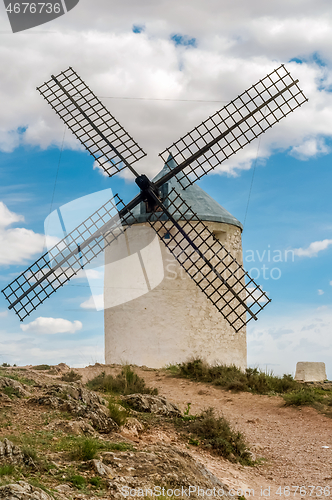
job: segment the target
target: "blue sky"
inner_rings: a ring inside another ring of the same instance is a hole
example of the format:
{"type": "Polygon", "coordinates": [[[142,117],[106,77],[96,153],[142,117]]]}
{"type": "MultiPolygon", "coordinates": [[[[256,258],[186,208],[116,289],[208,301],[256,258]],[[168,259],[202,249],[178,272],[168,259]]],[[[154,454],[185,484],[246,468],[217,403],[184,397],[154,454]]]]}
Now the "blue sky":
{"type": "MultiPolygon", "coordinates": [[[[326,13],[326,1],[303,1],[302,18],[284,2],[272,1],[263,13],[253,1],[250,9],[240,1],[217,6],[213,1],[188,3],[189,14],[185,17],[174,2],[175,16],[171,16],[163,4],[151,11],[143,0],[139,11],[132,2],[132,11],[114,2],[112,13],[108,3],[98,1],[99,16],[89,25],[91,7],[80,4],[65,16],[45,25],[42,32],[38,27],[21,34],[10,34],[5,12],[0,12],[1,25],[0,64],[2,75],[0,90],[3,107],[0,113],[0,235],[2,239],[0,282],[2,288],[39,257],[44,240],[44,221],[51,211],[77,198],[109,188],[127,202],[138,192],[129,175],[106,178],[94,166],[92,157],[80,149],[74,137],[65,128],[34,88],[71,64],[148,154],[135,168],[153,177],[162,167],[158,153],[271,70],[283,62],[299,80],[309,102],[241,152],[223,165],[217,173],[203,178],[198,184],[245,225],[243,235],[244,264],[273,300],[261,314],[258,322],[248,327],[248,364],[280,372],[294,372],[297,361],[325,361],[328,373],[332,377],[332,268],[332,237],[331,156],[332,116],[330,38],[332,18],[326,13]],[[215,21],[215,9],[226,14],[219,24],[215,21]],[[272,261],[277,254],[282,261],[272,261]],[[243,7],[239,17],[236,8],[243,7]]],[[[103,361],[103,312],[80,307],[92,295],[87,280],[73,280],[43,304],[23,323],[31,326],[23,330],[14,312],[7,312],[6,300],[0,296],[0,362],[26,364],[66,362],[74,366],[103,361]],[[44,334],[35,322],[40,317],[49,318],[44,334]]]]}

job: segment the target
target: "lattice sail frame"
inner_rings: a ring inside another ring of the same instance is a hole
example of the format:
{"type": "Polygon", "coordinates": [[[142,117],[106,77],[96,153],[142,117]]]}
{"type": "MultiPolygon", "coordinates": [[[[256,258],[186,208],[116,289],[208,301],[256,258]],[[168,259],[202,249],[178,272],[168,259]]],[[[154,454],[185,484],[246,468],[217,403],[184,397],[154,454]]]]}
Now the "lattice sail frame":
{"type": "Polygon", "coordinates": [[[110,177],[147,155],[112,115],[74,70],[70,67],[42,85],[37,89],[74,134],[95,159],[99,165],[110,177]]]}
{"type": "Polygon", "coordinates": [[[178,165],[187,161],[210,143],[216,140],[218,141],[202,155],[192,161],[183,171],[178,174],[178,179],[184,189],[215,168],[294,110],[308,100],[285,67],[282,65],[276,69],[217,112],[165,150],[159,154],[166,164],[170,154],[178,165]],[[227,134],[217,140],[223,133],[227,134]],[[181,183],[185,179],[190,182],[181,183]]]}
{"type": "Polygon", "coordinates": [[[185,237],[168,217],[165,213],[155,212],[149,217],[148,222],[157,233],[161,240],[176,258],[179,263],[202,291],[233,328],[237,332],[242,328],[271,301],[263,290],[255,282],[224,246],[215,238],[213,234],[192,210],[190,206],[184,201],[173,187],[163,202],[170,214],[176,219],[181,218],[179,224],[194,245],[190,244],[185,237]],[[197,252],[194,246],[198,248],[209,262],[213,264],[214,271],[207,265],[197,252]],[[244,302],[253,315],[248,314],[243,304],[244,302]],[[235,295],[231,292],[224,282],[234,291],[235,295]],[[221,276],[222,280],[218,277],[214,270],[221,276]],[[164,239],[167,233],[168,238],[164,239]]]}
{"type": "Polygon", "coordinates": [[[120,219],[118,213],[124,205],[121,199],[117,195],[107,202],[52,248],[5,288],[2,292],[11,305],[18,302],[12,307],[22,322],[26,317],[59,288],[61,287],[89,263],[98,255],[103,252],[105,247],[109,245],[128,229],[136,220],[131,212],[120,219]],[[108,223],[107,230],[103,228],[108,223]],[[97,232],[96,237],[92,236],[97,232]]]}

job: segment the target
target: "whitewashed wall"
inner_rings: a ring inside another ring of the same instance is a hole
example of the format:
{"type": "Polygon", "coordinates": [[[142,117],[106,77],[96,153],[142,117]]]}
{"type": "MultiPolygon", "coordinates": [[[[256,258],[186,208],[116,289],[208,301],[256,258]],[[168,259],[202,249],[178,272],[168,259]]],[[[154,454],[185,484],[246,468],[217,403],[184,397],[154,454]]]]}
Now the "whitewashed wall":
{"type": "MultiPolygon", "coordinates": [[[[237,334],[181,267],[147,224],[136,224],[116,244],[106,249],[105,284],[104,290],[105,306],[105,356],[107,364],[127,362],[138,365],[159,368],[171,363],[178,363],[194,357],[203,359],[212,364],[219,363],[234,364],[244,370],[247,365],[246,332],[244,327],[237,334]]],[[[205,222],[237,260],[242,263],[241,231],[238,227],[223,223],[205,222]]]]}

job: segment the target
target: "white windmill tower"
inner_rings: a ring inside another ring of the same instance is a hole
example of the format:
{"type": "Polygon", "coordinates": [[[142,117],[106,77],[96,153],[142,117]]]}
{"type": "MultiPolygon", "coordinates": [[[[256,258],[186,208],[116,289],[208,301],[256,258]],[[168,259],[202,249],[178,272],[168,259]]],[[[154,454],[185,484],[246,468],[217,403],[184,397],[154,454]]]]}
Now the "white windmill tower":
{"type": "MultiPolygon", "coordinates": [[[[158,238],[148,221],[151,214],[146,211],[146,205],[143,201],[132,211],[135,218],[130,231],[121,236],[115,245],[107,246],[105,252],[104,308],[105,342],[105,356],[106,364],[126,362],[138,365],[159,368],[171,363],[178,363],[194,357],[203,359],[210,363],[234,364],[243,370],[247,365],[246,324],[242,325],[238,331],[224,318],[183,269],[166,246],[158,238]]],[[[197,185],[193,184],[184,189],[175,176],[163,185],[163,193],[169,193],[174,189],[197,216],[192,221],[191,212],[183,215],[180,210],[174,216],[181,225],[187,221],[194,225],[201,220],[213,235],[234,257],[238,263],[242,265],[241,223],[197,185]]],[[[169,171],[169,167],[174,168],[174,161],[169,159],[164,168],[152,181],[155,182],[169,171]]],[[[164,241],[170,239],[170,233],[165,230],[164,241]]]]}

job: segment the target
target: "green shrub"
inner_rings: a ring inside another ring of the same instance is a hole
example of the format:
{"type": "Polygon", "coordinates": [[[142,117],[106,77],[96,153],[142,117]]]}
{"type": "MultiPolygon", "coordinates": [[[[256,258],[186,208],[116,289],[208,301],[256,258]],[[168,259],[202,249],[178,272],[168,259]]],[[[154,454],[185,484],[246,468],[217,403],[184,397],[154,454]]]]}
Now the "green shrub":
{"type": "Polygon", "coordinates": [[[324,402],[323,396],[319,394],[315,391],[311,389],[307,388],[302,388],[283,395],[285,401],[285,405],[288,406],[314,405],[324,402]]]}
{"type": "Polygon", "coordinates": [[[121,442],[117,443],[99,440],[98,438],[90,438],[79,436],[67,435],[62,437],[53,447],[58,451],[64,451],[69,453],[71,460],[84,461],[94,459],[100,450],[107,451],[124,451],[133,450],[133,445],[121,442]]]}
{"type": "Polygon", "coordinates": [[[93,477],[89,479],[89,483],[93,486],[97,488],[100,488],[102,485],[102,481],[100,477],[93,477]]]}
{"type": "Polygon", "coordinates": [[[219,455],[233,462],[238,462],[244,465],[254,465],[251,456],[250,451],[241,432],[233,430],[227,420],[223,417],[215,417],[213,407],[203,411],[201,415],[197,417],[194,421],[185,422],[186,429],[190,434],[191,443],[197,445],[197,442],[219,455]]]}
{"type": "Polygon", "coordinates": [[[4,367],[10,367],[11,365],[5,362],[4,363],[3,362],[1,366],[4,367]]]}
{"type": "Polygon", "coordinates": [[[38,365],[31,367],[35,370],[49,370],[52,368],[49,365],[45,364],[40,364],[42,365],[38,365]]]}
{"type": "Polygon", "coordinates": [[[128,416],[128,414],[126,410],[125,409],[121,409],[120,405],[115,402],[111,401],[109,401],[109,405],[108,406],[110,413],[110,417],[120,426],[124,425],[128,416]]]}
{"type": "Polygon", "coordinates": [[[97,454],[99,448],[99,444],[97,440],[92,438],[83,438],[78,439],[74,445],[71,452],[71,459],[78,460],[87,461],[95,458],[97,454]]]}
{"type": "Polygon", "coordinates": [[[129,365],[125,365],[122,369],[120,374],[115,377],[111,375],[107,375],[103,372],[87,383],[87,387],[92,390],[99,391],[111,394],[120,394],[125,395],[138,393],[145,394],[158,394],[158,390],[146,387],[145,385],[145,381],[134,372],[129,365]]]}
{"type": "Polygon", "coordinates": [[[72,475],[69,479],[70,482],[78,489],[83,489],[86,485],[86,481],[84,477],[80,475],[72,475]]]}
{"type": "Polygon", "coordinates": [[[74,382],[78,381],[82,379],[82,375],[81,375],[73,370],[70,370],[70,371],[62,375],[61,380],[67,382],[74,382]]]}
{"type": "Polygon", "coordinates": [[[4,394],[5,394],[12,399],[13,399],[13,396],[20,398],[21,397],[18,389],[13,387],[8,386],[1,389],[4,394]]]}
{"type": "Polygon", "coordinates": [[[272,373],[267,373],[260,371],[256,368],[247,368],[244,372],[235,366],[218,365],[214,366],[210,366],[198,359],[178,364],[178,376],[204,382],[213,384],[235,392],[248,391],[259,394],[267,394],[272,392],[279,393],[285,393],[300,387],[299,383],[295,381],[291,375],[283,375],[283,377],[274,376],[272,373]]]}
{"type": "Polygon", "coordinates": [[[14,466],[10,464],[6,464],[0,467],[0,477],[7,476],[9,476],[13,474],[15,470],[14,466]]]}
{"type": "Polygon", "coordinates": [[[10,374],[6,373],[1,373],[1,376],[14,380],[19,381],[19,382],[27,385],[34,386],[36,385],[35,381],[32,380],[27,378],[18,376],[16,372],[15,374],[13,373],[10,374]]]}
{"type": "Polygon", "coordinates": [[[31,461],[34,463],[38,462],[38,455],[36,450],[31,446],[23,446],[22,449],[23,456],[26,463],[31,463],[31,461]]]}

